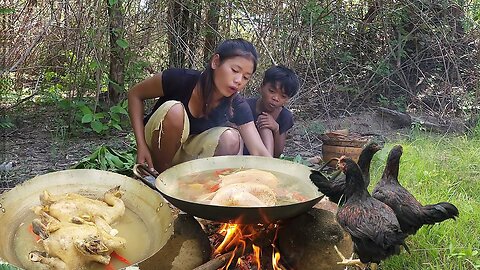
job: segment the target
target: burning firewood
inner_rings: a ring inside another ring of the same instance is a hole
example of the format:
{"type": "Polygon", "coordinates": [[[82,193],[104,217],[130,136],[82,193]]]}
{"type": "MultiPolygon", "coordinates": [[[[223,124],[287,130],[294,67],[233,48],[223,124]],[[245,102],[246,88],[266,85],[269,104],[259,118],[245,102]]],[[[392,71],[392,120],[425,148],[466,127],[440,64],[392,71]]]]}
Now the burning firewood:
{"type": "Polygon", "coordinates": [[[234,252],[232,251],[227,253],[226,253],[214,258],[207,262],[193,269],[194,270],[216,270],[219,268],[220,268],[225,265],[230,258],[235,254],[233,254],[234,252]]]}

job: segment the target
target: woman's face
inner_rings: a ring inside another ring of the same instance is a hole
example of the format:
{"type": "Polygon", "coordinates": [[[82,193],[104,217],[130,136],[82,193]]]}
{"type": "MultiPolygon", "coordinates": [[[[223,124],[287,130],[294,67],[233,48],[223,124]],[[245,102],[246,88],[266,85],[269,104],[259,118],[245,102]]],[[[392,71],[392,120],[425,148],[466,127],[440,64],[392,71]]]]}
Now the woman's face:
{"type": "Polygon", "coordinates": [[[219,55],[215,55],[213,59],[211,64],[214,71],[213,78],[217,93],[218,93],[225,97],[229,97],[238,92],[244,89],[246,85],[249,81],[253,73],[254,68],[254,64],[253,60],[247,57],[239,56],[227,59],[220,63],[219,55]]]}

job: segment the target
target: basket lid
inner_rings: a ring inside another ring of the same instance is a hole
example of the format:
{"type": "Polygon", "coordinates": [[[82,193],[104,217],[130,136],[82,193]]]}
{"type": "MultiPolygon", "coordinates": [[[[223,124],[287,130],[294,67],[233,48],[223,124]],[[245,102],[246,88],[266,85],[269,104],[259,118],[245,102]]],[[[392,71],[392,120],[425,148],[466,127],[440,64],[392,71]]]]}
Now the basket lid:
{"type": "Polygon", "coordinates": [[[320,138],[324,145],[340,146],[351,147],[357,147],[361,148],[371,140],[373,136],[364,136],[358,133],[349,133],[348,130],[339,130],[337,131],[333,131],[322,134],[320,138]]]}

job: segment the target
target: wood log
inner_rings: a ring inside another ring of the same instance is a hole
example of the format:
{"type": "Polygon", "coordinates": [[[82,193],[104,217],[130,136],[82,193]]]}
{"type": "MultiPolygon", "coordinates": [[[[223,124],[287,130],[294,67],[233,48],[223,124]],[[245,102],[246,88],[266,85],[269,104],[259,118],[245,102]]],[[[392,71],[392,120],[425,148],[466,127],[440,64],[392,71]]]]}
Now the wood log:
{"type": "Polygon", "coordinates": [[[406,127],[410,127],[412,123],[412,119],[410,115],[400,112],[382,107],[378,107],[377,109],[378,111],[382,116],[385,115],[389,117],[392,120],[391,123],[392,128],[398,129],[406,127]]]}
{"type": "Polygon", "coordinates": [[[234,255],[234,251],[230,251],[230,252],[222,254],[223,255],[218,256],[203,264],[193,269],[194,270],[216,270],[219,268],[220,268],[225,265],[230,258],[234,255]]]}
{"type": "Polygon", "coordinates": [[[435,123],[423,119],[418,117],[412,116],[408,114],[389,109],[381,107],[377,107],[378,112],[389,117],[391,121],[390,125],[394,128],[402,128],[409,127],[413,124],[418,124],[420,127],[425,129],[425,130],[439,133],[443,133],[451,131],[457,131],[458,128],[452,127],[449,125],[435,123]]]}

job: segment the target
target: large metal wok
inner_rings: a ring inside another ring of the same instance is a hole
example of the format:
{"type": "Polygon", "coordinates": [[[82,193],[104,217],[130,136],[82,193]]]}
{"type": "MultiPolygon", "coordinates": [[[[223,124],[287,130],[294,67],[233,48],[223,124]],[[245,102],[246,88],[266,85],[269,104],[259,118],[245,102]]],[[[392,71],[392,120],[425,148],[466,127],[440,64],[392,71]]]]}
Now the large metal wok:
{"type": "MultiPolygon", "coordinates": [[[[205,219],[227,223],[238,223],[253,224],[260,223],[267,224],[290,218],[296,216],[305,212],[312,208],[323,196],[315,185],[309,180],[310,168],[304,165],[284,160],[264,157],[252,156],[219,156],[194,160],[179,164],[168,169],[161,173],[155,180],[155,186],[160,193],[174,206],[187,213],[205,219]],[[227,168],[237,168],[248,169],[253,168],[286,175],[301,184],[302,188],[302,195],[308,199],[304,202],[285,205],[266,207],[242,207],[222,206],[205,204],[181,199],[173,195],[179,187],[178,179],[192,174],[207,171],[225,169],[227,168]]],[[[141,175],[144,170],[139,170],[140,166],[136,165],[134,171],[137,176],[141,175]]],[[[141,179],[148,184],[148,179],[141,179]]]]}
{"type": "Polygon", "coordinates": [[[96,198],[101,197],[105,192],[113,187],[120,185],[121,189],[125,191],[122,197],[127,208],[133,211],[146,225],[151,243],[143,259],[130,262],[137,263],[150,257],[163,247],[173,233],[173,217],[169,206],[158,193],[134,179],[114,173],[88,169],[79,169],[77,170],[68,170],[45,174],[31,179],[0,195],[0,259],[20,268],[24,267],[14,251],[13,246],[14,237],[20,224],[31,211],[31,206],[40,205],[39,196],[45,189],[54,194],[60,194],[68,192],[74,192],[96,198]]]}

